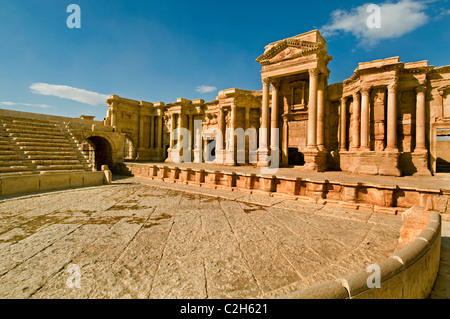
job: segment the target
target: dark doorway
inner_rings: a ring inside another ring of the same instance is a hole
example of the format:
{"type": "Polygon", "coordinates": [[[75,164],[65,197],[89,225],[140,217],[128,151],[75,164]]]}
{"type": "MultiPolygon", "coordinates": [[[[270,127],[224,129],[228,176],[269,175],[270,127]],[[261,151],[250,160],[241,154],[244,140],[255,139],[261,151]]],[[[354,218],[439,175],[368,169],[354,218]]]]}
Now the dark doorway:
{"type": "Polygon", "coordinates": [[[305,163],[303,154],[300,152],[299,152],[298,148],[289,148],[288,151],[288,165],[304,165],[305,163]]]}
{"type": "MultiPolygon", "coordinates": [[[[110,143],[103,137],[94,136],[88,138],[85,143],[88,147],[88,152],[89,159],[93,168],[100,172],[102,165],[107,165],[110,170],[112,167],[112,151],[110,143]]],[[[84,147],[83,151],[86,153],[86,149],[84,147]]]]}

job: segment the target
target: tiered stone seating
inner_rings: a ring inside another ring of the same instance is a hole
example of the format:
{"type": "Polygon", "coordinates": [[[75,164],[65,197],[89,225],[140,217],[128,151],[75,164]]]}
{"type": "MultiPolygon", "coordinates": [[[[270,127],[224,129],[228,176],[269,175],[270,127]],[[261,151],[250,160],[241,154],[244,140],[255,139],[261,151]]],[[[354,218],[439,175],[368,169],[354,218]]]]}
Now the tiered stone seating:
{"type": "Polygon", "coordinates": [[[8,136],[3,127],[4,126],[0,126],[0,176],[6,176],[12,174],[32,174],[32,169],[23,161],[8,137],[8,136]]]}
{"type": "Polygon", "coordinates": [[[5,143],[0,145],[0,150],[4,151],[0,156],[5,156],[0,162],[0,173],[3,166],[6,171],[19,171],[19,167],[28,171],[33,170],[37,173],[44,173],[70,171],[81,171],[90,170],[89,164],[78,150],[79,146],[66,136],[66,132],[62,130],[60,123],[48,121],[23,118],[13,118],[9,117],[1,119],[3,132],[5,143]],[[12,165],[12,160],[27,162],[29,166],[25,165],[12,165]],[[11,156],[9,161],[7,156],[11,156]]]}

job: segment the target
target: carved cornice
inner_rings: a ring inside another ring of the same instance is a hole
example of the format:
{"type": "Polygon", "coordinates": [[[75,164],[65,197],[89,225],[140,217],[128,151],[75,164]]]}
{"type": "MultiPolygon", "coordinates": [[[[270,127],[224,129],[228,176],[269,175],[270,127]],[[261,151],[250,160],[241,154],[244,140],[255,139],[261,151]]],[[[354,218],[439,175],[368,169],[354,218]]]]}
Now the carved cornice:
{"type": "Polygon", "coordinates": [[[299,52],[285,59],[293,59],[302,56],[308,55],[320,50],[324,47],[323,43],[306,41],[293,38],[289,38],[280,41],[276,43],[270,48],[264,52],[261,56],[256,59],[256,63],[257,62],[264,66],[273,62],[269,61],[279,53],[288,47],[294,47],[302,50],[299,52]]]}
{"type": "Polygon", "coordinates": [[[442,86],[437,89],[440,95],[443,96],[445,92],[446,91],[450,89],[450,85],[445,85],[447,86],[442,86]]]}

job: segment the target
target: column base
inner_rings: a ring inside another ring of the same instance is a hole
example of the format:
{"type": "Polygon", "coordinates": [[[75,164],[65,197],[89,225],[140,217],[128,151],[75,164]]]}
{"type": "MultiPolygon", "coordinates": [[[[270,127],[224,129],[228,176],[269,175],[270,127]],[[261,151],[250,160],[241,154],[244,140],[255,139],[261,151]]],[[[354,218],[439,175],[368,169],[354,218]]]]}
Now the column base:
{"type": "Polygon", "coordinates": [[[151,154],[150,149],[138,148],[137,153],[136,161],[146,161],[150,160],[151,154]]]}
{"type": "Polygon", "coordinates": [[[172,162],[172,148],[168,148],[167,151],[167,157],[165,161],[165,162],[170,163],[172,162]]]}
{"type": "Polygon", "coordinates": [[[246,152],[245,150],[238,150],[237,152],[236,161],[236,165],[245,165],[247,163],[247,159],[246,152]]]}
{"type": "Polygon", "coordinates": [[[149,150],[149,160],[154,161],[161,162],[159,161],[164,161],[164,157],[163,159],[164,154],[164,150],[161,148],[153,148],[149,150]]]}
{"type": "Polygon", "coordinates": [[[202,155],[201,157],[202,153],[202,150],[200,149],[194,149],[193,153],[194,163],[201,163],[203,162],[202,155]]]}
{"type": "Polygon", "coordinates": [[[315,147],[311,148],[307,147],[303,152],[305,163],[302,168],[303,169],[309,171],[313,171],[322,172],[326,171],[327,165],[327,151],[325,150],[320,151],[316,148],[315,147]]]}
{"type": "Polygon", "coordinates": [[[257,153],[258,159],[257,166],[260,167],[268,167],[270,163],[269,162],[269,153],[268,149],[258,149],[257,153]]]}
{"type": "Polygon", "coordinates": [[[225,161],[224,165],[231,166],[235,166],[236,164],[235,152],[233,151],[227,150],[225,156],[225,161]]]}
{"type": "Polygon", "coordinates": [[[356,152],[348,151],[342,151],[339,153],[340,157],[340,167],[342,171],[357,174],[379,175],[396,176],[401,176],[402,172],[399,168],[399,161],[400,153],[396,152],[376,151],[360,151],[356,152]]]}
{"type": "Polygon", "coordinates": [[[180,150],[176,149],[169,149],[168,152],[168,157],[166,161],[166,162],[179,163],[181,162],[181,159],[180,150]]]}
{"type": "Polygon", "coordinates": [[[397,147],[388,147],[390,146],[386,147],[384,151],[387,152],[396,153],[394,152],[398,153],[399,152],[397,147]]]}
{"type": "Polygon", "coordinates": [[[431,172],[428,167],[428,152],[425,148],[424,150],[416,150],[411,154],[412,156],[412,161],[414,166],[417,171],[412,175],[417,176],[432,176],[431,172]]]}

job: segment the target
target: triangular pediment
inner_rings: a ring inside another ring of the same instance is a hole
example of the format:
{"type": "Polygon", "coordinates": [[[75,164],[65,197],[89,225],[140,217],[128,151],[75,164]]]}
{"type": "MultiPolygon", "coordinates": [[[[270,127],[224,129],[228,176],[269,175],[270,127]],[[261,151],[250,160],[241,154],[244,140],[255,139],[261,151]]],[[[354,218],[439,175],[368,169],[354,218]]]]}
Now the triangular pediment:
{"type": "Polygon", "coordinates": [[[302,56],[308,55],[316,52],[323,48],[323,44],[318,42],[313,42],[301,40],[293,38],[289,38],[275,43],[266,47],[266,51],[259,57],[255,61],[263,65],[265,65],[279,62],[281,61],[293,59],[302,56]]]}

